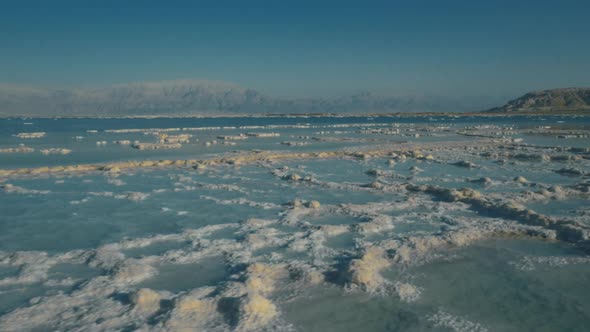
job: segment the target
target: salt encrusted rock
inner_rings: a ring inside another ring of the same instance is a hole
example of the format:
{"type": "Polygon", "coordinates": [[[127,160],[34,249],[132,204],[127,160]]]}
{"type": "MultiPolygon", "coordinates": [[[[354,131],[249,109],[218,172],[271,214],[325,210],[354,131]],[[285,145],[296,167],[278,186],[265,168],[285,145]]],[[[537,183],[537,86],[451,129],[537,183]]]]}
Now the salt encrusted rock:
{"type": "Polygon", "coordinates": [[[528,183],[528,181],[525,177],[521,176],[518,176],[514,178],[514,182],[515,181],[519,183],[528,183]]]}

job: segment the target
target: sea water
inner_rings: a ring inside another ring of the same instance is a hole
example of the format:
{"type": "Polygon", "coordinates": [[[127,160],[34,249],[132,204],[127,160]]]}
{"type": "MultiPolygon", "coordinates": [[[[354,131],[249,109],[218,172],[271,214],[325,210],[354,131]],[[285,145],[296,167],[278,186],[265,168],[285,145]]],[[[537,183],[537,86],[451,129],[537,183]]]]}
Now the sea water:
{"type": "Polygon", "coordinates": [[[71,119],[0,119],[0,330],[141,330],[398,331],[582,331],[590,322],[590,297],[586,293],[590,271],[590,117],[390,117],[302,117],[71,119]],[[189,134],[189,141],[175,147],[165,143],[166,137],[189,134]],[[162,144],[162,149],[134,149],[134,143],[162,144]],[[44,132],[41,138],[23,138],[19,133],[44,132]]]}

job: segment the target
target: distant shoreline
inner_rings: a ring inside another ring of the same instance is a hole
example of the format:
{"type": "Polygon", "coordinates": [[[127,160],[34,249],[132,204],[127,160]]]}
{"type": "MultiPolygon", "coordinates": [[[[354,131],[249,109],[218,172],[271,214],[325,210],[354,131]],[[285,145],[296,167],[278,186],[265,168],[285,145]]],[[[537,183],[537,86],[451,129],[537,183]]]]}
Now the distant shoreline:
{"type": "Polygon", "coordinates": [[[572,116],[576,117],[583,116],[590,116],[590,110],[583,110],[579,111],[553,111],[549,114],[548,111],[529,111],[507,112],[452,112],[454,113],[444,112],[404,113],[405,112],[385,113],[348,113],[344,114],[326,113],[311,113],[281,114],[271,113],[249,114],[236,114],[232,113],[224,114],[201,114],[147,115],[112,116],[96,115],[49,116],[45,115],[41,116],[31,115],[0,115],[0,119],[24,118],[33,119],[147,119],[170,118],[286,118],[293,118],[328,117],[339,118],[362,117],[430,117],[434,116],[439,117],[463,117],[467,116],[474,117],[500,117],[523,116],[572,116]]]}

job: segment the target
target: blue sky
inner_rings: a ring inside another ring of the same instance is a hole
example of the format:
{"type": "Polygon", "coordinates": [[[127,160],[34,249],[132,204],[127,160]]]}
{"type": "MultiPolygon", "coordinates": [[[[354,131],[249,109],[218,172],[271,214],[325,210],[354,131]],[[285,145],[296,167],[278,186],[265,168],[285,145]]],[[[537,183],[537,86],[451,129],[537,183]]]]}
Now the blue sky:
{"type": "Polygon", "coordinates": [[[7,83],[76,86],[93,86],[137,81],[194,78],[233,82],[275,96],[288,97],[344,95],[361,91],[370,91],[382,94],[434,94],[446,96],[517,95],[530,90],[568,86],[590,86],[590,24],[587,18],[590,8],[589,1],[360,1],[22,1],[0,1],[0,81],[7,83]]]}

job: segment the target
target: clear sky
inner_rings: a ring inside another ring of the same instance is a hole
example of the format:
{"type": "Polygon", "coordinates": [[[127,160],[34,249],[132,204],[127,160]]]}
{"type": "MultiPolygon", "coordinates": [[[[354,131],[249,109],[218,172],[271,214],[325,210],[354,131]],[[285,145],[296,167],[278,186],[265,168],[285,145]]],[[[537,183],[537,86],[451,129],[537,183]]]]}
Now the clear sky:
{"type": "Polygon", "coordinates": [[[497,95],[516,95],[534,89],[570,86],[590,86],[590,1],[517,1],[455,1],[451,0],[419,1],[255,1],[83,1],[12,1],[0,0],[0,81],[8,83],[79,86],[92,86],[136,81],[193,78],[233,82],[275,96],[288,97],[341,95],[361,91],[370,91],[382,94],[497,95]]]}

